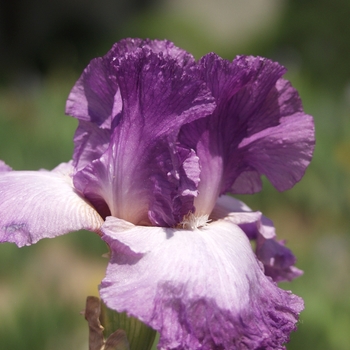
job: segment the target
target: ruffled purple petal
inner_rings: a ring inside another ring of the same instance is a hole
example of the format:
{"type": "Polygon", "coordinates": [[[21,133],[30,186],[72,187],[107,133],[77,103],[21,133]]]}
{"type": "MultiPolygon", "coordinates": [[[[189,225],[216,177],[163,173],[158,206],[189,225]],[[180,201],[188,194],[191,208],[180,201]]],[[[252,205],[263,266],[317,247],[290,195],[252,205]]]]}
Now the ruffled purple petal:
{"type": "MultiPolygon", "coordinates": [[[[314,130],[312,117],[301,113],[297,113],[288,117],[282,117],[279,125],[262,131],[242,140],[237,153],[241,158],[243,163],[254,169],[260,174],[264,174],[276,188],[280,191],[288,190],[297,182],[301,179],[305,171],[311,160],[314,146],[314,130]]],[[[235,182],[232,186],[232,192],[238,193],[242,193],[241,189],[235,182]]],[[[250,174],[243,173],[241,176],[249,179],[250,174]]]]}
{"type": "Polygon", "coordinates": [[[140,48],[114,61],[123,107],[118,123],[114,128],[108,148],[100,158],[93,161],[74,176],[74,184],[94,205],[102,216],[112,215],[137,224],[146,224],[151,222],[158,225],[171,226],[181,221],[183,215],[193,208],[193,197],[196,193],[199,174],[198,158],[193,152],[177,145],[176,136],[181,126],[196,119],[204,117],[211,113],[215,107],[212,96],[203,82],[199,79],[196,70],[186,71],[177,61],[152,52],[147,48],[140,48]],[[166,203],[165,207],[158,202],[166,203]]]}
{"type": "Polygon", "coordinates": [[[12,171],[0,173],[0,242],[15,242],[19,247],[32,244],[43,238],[50,238],[67,233],[83,229],[98,231],[103,221],[96,211],[74,190],[70,173],[73,167],[69,164],[63,164],[52,171],[12,171]]]}
{"type": "Polygon", "coordinates": [[[261,175],[266,175],[276,188],[281,191],[292,187],[303,175],[311,159],[314,146],[314,126],[312,118],[303,112],[300,99],[295,89],[285,80],[280,78],[285,72],[283,66],[264,58],[239,56],[232,62],[224,60],[214,54],[208,54],[201,59],[198,64],[202,68],[203,78],[216,100],[217,108],[211,116],[184,126],[181,131],[180,138],[181,143],[196,150],[201,162],[201,181],[198,189],[199,195],[195,201],[195,206],[199,213],[205,212],[209,214],[213,208],[218,195],[228,192],[237,193],[254,193],[262,188],[261,175]]]}
{"type": "Polygon", "coordinates": [[[194,211],[193,203],[193,199],[197,194],[197,189],[199,181],[200,172],[199,159],[193,150],[184,149],[178,146],[171,148],[168,146],[171,154],[163,153],[158,156],[150,160],[150,168],[153,170],[149,177],[150,177],[152,188],[152,194],[149,209],[148,216],[152,224],[156,226],[166,227],[170,227],[182,221],[184,216],[190,212],[194,211]],[[158,169],[158,173],[154,172],[154,169],[158,169]]]}
{"type": "Polygon", "coordinates": [[[171,42],[167,40],[155,40],[135,38],[128,38],[122,40],[115,44],[105,57],[112,61],[116,59],[114,58],[119,58],[136,51],[141,48],[144,48],[149,50],[156,54],[160,54],[163,58],[176,60],[179,65],[183,67],[189,67],[195,64],[195,59],[191,54],[184,50],[176,46],[171,42]]]}
{"type": "MultiPolygon", "coordinates": [[[[124,39],[114,45],[106,55],[92,60],[74,86],[68,97],[66,105],[66,114],[73,116],[82,121],[89,122],[104,129],[110,129],[118,123],[119,114],[122,109],[122,102],[116,76],[118,75],[116,61],[136,51],[141,48],[145,48],[166,58],[176,60],[177,63],[184,68],[194,65],[195,61],[192,55],[177,47],[171,42],[167,41],[134,39],[124,39]]],[[[81,154],[81,149],[78,138],[75,142],[80,150],[76,152],[81,154]]],[[[75,155],[74,161],[79,156],[75,155]]]]}
{"type": "Polygon", "coordinates": [[[107,270],[107,274],[100,287],[101,296],[107,306],[120,312],[125,311],[149,325],[160,333],[159,348],[168,350],[193,349],[284,349],[284,345],[289,339],[290,332],[295,330],[298,315],[303,308],[302,300],[289,292],[279,289],[263,272],[252,250],[248,239],[243,231],[228,218],[216,221],[200,229],[190,230],[135,226],[127,222],[109,216],[102,229],[104,233],[103,239],[109,244],[112,256],[107,270]]]}
{"type": "Polygon", "coordinates": [[[102,155],[108,148],[110,142],[111,134],[111,130],[109,129],[101,128],[97,125],[93,123],[84,121],[79,121],[79,124],[74,136],[74,140],[75,148],[73,158],[73,163],[76,169],[76,170],[80,170],[90,163],[94,160],[100,158],[102,155]]]}
{"type": "Polygon", "coordinates": [[[72,89],[68,97],[66,104],[66,114],[70,115],[80,120],[86,121],[94,123],[103,128],[111,128],[113,118],[121,111],[122,107],[117,84],[113,68],[108,59],[100,57],[91,61],[82,74],[72,89]]]}
{"type": "Polygon", "coordinates": [[[257,240],[256,252],[258,259],[262,262],[264,266],[264,270],[266,275],[271,277],[274,281],[278,282],[285,281],[291,281],[296,278],[302,275],[303,271],[295,267],[296,259],[291,250],[284,246],[285,241],[277,241],[276,238],[269,239],[265,239],[261,234],[257,240]]]}
{"type": "Polygon", "coordinates": [[[240,227],[246,234],[249,239],[256,241],[256,254],[258,259],[264,266],[264,271],[266,275],[272,278],[275,282],[290,281],[300,276],[304,272],[295,267],[296,259],[291,250],[285,247],[285,241],[278,241],[275,233],[275,229],[271,220],[262,215],[260,212],[254,212],[247,206],[243,203],[229,196],[221,196],[217,201],[216,205],[210,217],[215,220],[222,218],[229,217],[231,221],[240,227]]]}

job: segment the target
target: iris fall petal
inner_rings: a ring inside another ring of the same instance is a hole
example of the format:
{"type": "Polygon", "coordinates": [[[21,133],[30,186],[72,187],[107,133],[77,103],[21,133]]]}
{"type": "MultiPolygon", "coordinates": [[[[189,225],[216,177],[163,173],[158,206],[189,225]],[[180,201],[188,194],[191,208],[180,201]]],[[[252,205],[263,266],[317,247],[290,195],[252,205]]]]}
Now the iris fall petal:
{"type": "Polygon", "coordinates": [[[135,226],[120,219],[108,217],[102,229],[104,234],[103,239],[110,245],[112,253],[106,276],[101,285],[100,293],[103,299],[110,308],[120,311],[127,311],[160,332],[159,349],[263,349],[284,349],[283,345],[289,340],[289,334],[294,328],[304,304],[300,298],[278,288],[263,272],[252,250],[245,233],[228,219],[221,219],[199,229],[193,230],[135,226]]]}
{"type": "Polygon", "coordinates": [[[19,247],[32,244],[43,238],[50,238],[74,231],[85,229],[93,231],[98,231],[102,223],[102,219],[91,205],[86,202],[73,188],[72,180],[69,173],[72,169],[71,165],[64,164],[52,171],[10,171],[0,173],[0,242],[15,242],[19,247]]]}

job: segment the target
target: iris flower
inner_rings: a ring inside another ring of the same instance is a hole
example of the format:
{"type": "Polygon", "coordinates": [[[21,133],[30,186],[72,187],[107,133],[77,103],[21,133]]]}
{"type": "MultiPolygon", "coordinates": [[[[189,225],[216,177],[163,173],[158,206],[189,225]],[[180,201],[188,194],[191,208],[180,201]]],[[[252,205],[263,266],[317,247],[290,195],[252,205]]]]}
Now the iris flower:
{"type": "Polygon", "coordinates": [[[303,303],[301,298],[277,287],[276,282],[295,278],[302,273],[295,266],[295,257],[283,243],[277,240],[272,222],[259,212],[255,212],[228,194],[251,194],[261,190],[263,174],[280,191],[287,190],[301,179],[311,159],[314,146],[314,126],[312,117],[304,113],[298,93],[283,76],[285,67],[262,57],[238,56],[232,61],[225,60],[211,52],[197,61],[188,53],[168,41],[126,39],[114,45],[106,55],[92,60],[74,86],[67,100],[66,113],[78,119],[79,124],[74,137],[74,152],[72,161],[60,165],[51,171],[12,171],[4,162],[0,163],[0,242],[15,242],[19,247],[32,244],[43,238],[50,238],[83,229],[96,232],[108,244],[111,254],[105,277],[100,286],[100,295],[109,308],[133,315],[160,333],[159,349],[283,349],[296,325],[303,303]],[[254,250],[250,241],[256,241],[254,250]]]}

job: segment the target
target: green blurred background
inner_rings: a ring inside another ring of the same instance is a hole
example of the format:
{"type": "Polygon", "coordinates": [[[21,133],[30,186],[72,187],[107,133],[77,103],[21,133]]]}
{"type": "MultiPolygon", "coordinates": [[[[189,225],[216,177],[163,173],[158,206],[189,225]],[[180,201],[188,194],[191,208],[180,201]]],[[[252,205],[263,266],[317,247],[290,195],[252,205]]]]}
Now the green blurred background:
{"type": "MultiPolygon", "coordinates": [[[[113,43],[124,37],[168,38],[198,57],[212,50],[229,60],[238,54],[251,54],[269,57],[282,63],[288,68],[287,77],[300,92],[306,112],[315,117],[317,143],[314,158],[302,181],[291,190],[281,194],[266,182],[262,192],[256,195],[239,197],[254,209],[259,210],[274,221],[279,238],[286,239],[298,258],[298,267],[305,271],[304,275],[291,283],[281,285],[304,298],[306,307],[300,318],[299,328],[288,345],[288,349],[346,350],[350,348],[350,185],[350,2],[346,0],[263,0],[218,0],[147,0],[84,0],[27,1],[15,0],[0,2],[0,158],[16,170],[45,168],[50,169],[71,158],[76,120],[64,115],[65,100],[72,86],[90,59],[105,54],[113,43]]],[[[0,245],[0,348],[12,350],[23,349],[43,350],[68,349],[87,349],[87,326],[81,314],[87,295],[97,295],[97,285],[103,277],[107,260],[101,257],[107,249],[95,234],[80,232],[51,240],[44,240],[33,246],[19,249],[10,244],[0,245]]]]}

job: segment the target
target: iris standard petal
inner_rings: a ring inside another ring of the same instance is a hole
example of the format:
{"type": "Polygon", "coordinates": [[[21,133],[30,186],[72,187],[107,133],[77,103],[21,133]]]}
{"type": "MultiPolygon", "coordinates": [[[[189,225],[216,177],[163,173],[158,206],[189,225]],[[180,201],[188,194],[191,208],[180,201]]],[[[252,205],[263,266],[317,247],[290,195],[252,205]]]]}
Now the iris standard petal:
{"type": "Polygon", "coordinates": [[[171,59],[176,60],[179,65],[183,67],[189,67],[194,65],[195,61],[194,56],[182,49],[174,45],[171,41],[165,40],[155,40],[135,38],[126,38],[113,45],[112,49],[108,52],[106,56],[111,60],[122,57],[139,49],[144,48],[149,50],[156,54],[160,54],[167,59],[171,59]]]}
{"type": "Polygon", "coordinates": [[[73,157],[73,163],[76,170],[80,170],[90,163],[94,160],[100,158],[102,155],[108,148],[110,142],[111,134],[111,129],[101,128],[97,125],[93,123],[84,121],[79,121],[79,124],[74,136],[74,141],[75,147],[73,157]]]}
{"type": "Polygon", "coordinates": [[[253,73],[251,81],[236,95],[234,101],[241,101],[237,103],[229,104],[224,107],[223,115],[227,117],[234,114],[239,120],[235,128],[239,130],[231,143],[236,149],[227,163],[226,180],[224,184],[231,193],[252,193],[261,189],[261,181],[256,179],[264,174],[278,190],[283,191],[292,187],[301,179],[312,158],[315,141],[313,118],[303,111],[301,101],[297,92],[288,81],[280,78],[285,73],[285,69],[277,63],[262,58],[238,57],[240,63],[243,59],[253,73]],[[255,153],[259,147],[259,154],[255,153]]]}
{"type": "Polygon", "coordinates": [[[0,174],[0,242],[15,242],[19,247],[32,244],[43,238],[50,238],[77,230],[83,229],[98,231],[103,221],[96,211],[74,190],[69,172],[73,170],[70,164],[64,164],[51,171],[8,171],[0,174]]]}
{"type": "Polygon", "coordinates": [[[74,184],[95,206],[103,216],[112,215],[136,224],[149,223],[171,226],[181,221],[183,215],[192,209],[192,203],[186,199],[195,195],[199,174],[198,157],[188,148],[187,155],[176,145],[176,136],[182,125],[212,113],[215,106],[212,96],[205,85],[198,77],[197,72],[187,71],[173,59],[166,58],[145,48],[140,48],[127,55],[114,61],[123,107],[119,121],[113,130],[108,149],[99,159],[95,160],[74,176],[74,184]],[[157,198],[167,206],[160,205],[157,198]],[[162,195],[157,196],[160,190],[162,195]],[[188,177],[188,181],[182,177],[188,177]]]}
{"type": "MultiPolygon", "coordinates": [[[[266,129],[242,140],[237,151],[237,155],[242,161],[242,162],[259,173],[265,175],[276,188],[280,191],[284,191],[289,189],[302,178],[311,160],[314,147],[314,125],[312,117],[299,112],[288,117],[282,117],[280,121],[280,125],[266,129]]],[[[232,192],[237,193],[242,193],[242,189],[239,184],[233,183],[232,188],[232,192]]],[[[249,174],[242,173],[239,177],[249,177],[249,174]]]]}
{"type": "Polygon", "coordinates": [[[80,120],[79,126],[74,138],[75,148],[73,158],[75,166],[80,169],[89,161],[98,158],[102,155],[101,149],[106,144],[104,142],[106,134],[111,136],[113,128],[118,124],[118,120],[122,109],[122,102],[117,80],[117,65],[115,61],[141,48],[146,48],[157,54],[161,54],[164,57],[175,60],[181,67],[188,67],[194,64],[195,61],[192,55],[177,47],[170,41],[131,39],[124,39],[114,45],[106,55],[92,60],[74,86],[69,95],[66,105],[66,113],[75,117],[80,120]],[[100,145],[96,142],[102,136],[100,145]]]}
{"type": "Polygon", "coordinates": [[[72,89],[68,97],[66,104],[66,114],[70,115],[80,120],[91,122],[103,128],[111,128],[112,120],[122,109],[121,101],[118,97],[118,87],[114,72],[114,68],[106,57],[101,57],[93,59],[85,69],[80,77],[72,89]]]}
{"type": "Polygon", "coordinates": [[[69,94],[66,105],[66,114],[73,116],[81,120],[92,122],[103,128],[111,128],[112,122],[117,115],[121,111],[122,107],[117,80],[117,66],[116,61],[136,51],[141,48],[145,48],[168,59],[174,59],[181,67],[188,67],[194,64],[195,61],[192,55],[177,47],[171,42],[166,40],[132,39],[124,39],[115,44],[105,56],[93,59],[85,69],[69,94]]]}
{"type": "Polygon", "coordinates": [[[256,57],[239,56],[232,62],[224,60],[214,54],[208,54],[201,59],[198,64],[202,68],[203,77],[215,98],[217,105],[216,109],[210,117],[196,121],[183,127],[180,134],[180,139],[182,143],[196,150],[201,162],[201,181],[198,189],[199,195],[195,200],[195,207],[201,212],[209,212],[213,209],[217,196],[227,192],[238,193],[254,193],[262,188],[261,175],[265,175],[279,191],[291,188],[303,175],[311,159],[314,147],[314,126],[312,117],[304,113],[297,91],[285,80],[280,78],[285,72],[284,67],[267,59],[256,57]]]}
{"type": "Polygon", "coordinates": [[[175,349],[283,349],[291,331],[295,329],[299,313],[303,308],[302,300],[289,292],[279,289],[263,272],[252,250],[245,233],[228,219],[217,220],[200,229],[190,230],[135,226],[127,222],[109,216],[102,229],[104,234],[103,239],[109,244],[112,254],[105,278],[102,282],[100,290],[101,296],[107,306],[118,311],[126,311],[149,325],[160,333],[159,349],[175,349]]]}

